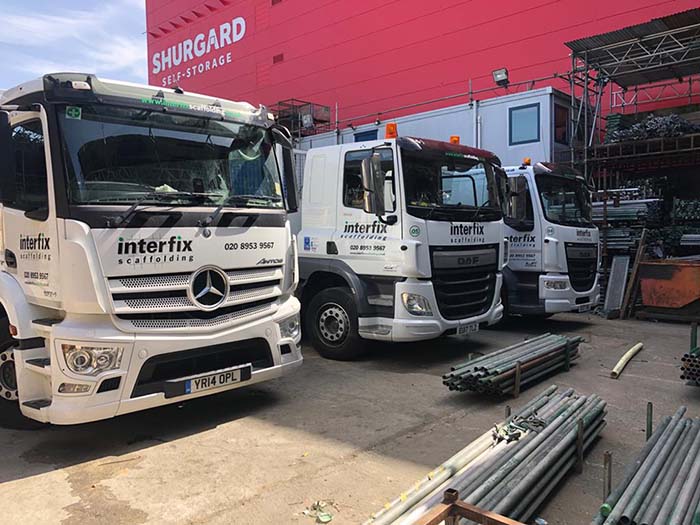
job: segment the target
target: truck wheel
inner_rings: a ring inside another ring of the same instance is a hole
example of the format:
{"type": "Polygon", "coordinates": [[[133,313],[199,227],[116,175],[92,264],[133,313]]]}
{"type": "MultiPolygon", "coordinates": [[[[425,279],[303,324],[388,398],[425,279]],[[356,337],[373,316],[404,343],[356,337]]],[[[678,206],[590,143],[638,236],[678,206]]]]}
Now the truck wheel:
{"type": "Polygon", "coordinates": [[[366,343],[362,342],[358,334],[358,327],[357,312],[353,297],[349,291],[345,288],[336,287],[321,291],[310,300],[306,316],[306,330],[311,336],[313,345],[323,358],[338,360],[352,360],[362,355],[366,350],[366,343]]]}
{"type": "Polygon", "coordinates": [[[12,402],[18,402],[18,397],[17,382],[15,369],[14,352],[14,345],[12,341],[8,343],[3,343],[0,347],[0,398],[5,401],[12,402]]]}
{"type": "Polygon", "coordinates": [[[18,389],[14,356],[14,350],[16,343],[9,333],[9,322],[7,318],[0,318],[0,427],[19,430],[35,430],[44,426],[43,424],[25,417],[20,410],[18,400],[18,389]]]}

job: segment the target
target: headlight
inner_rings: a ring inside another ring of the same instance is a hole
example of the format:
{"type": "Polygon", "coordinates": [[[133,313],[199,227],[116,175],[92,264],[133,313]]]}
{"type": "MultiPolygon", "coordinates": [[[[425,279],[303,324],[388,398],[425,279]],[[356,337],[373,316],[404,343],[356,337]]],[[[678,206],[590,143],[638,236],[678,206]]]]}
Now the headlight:
{"type": "Polygon", "coordinates": [[[77,374],[90,375],[96,375],[104,371],[120,368],[123,351],[122,347],[99,347],[80,345],[62,344],[62,349],[66,363],[69,369],[77,374]]]}
{"type": "Polygon", "coordinates": [[[564,290],[568,288],[566,281],[556,280],[545,280],[544,282],[544,286],[546,289],[555,290],[564,290]]]}
{"type": "Polygon", "coordinates": [[[299,336],[301,332],[300,323],[300,318],[298,314],[284,320],[279,323],[281,335],[282,338],[291,338],[295,339],[299,336]]]}
{"type": "Polygon", "coordinates": [[[404,306],[410,314],[418,316],[432,316],[432,312],[429,301],[421,295],[403,292],[401,296],[404,306]]]}

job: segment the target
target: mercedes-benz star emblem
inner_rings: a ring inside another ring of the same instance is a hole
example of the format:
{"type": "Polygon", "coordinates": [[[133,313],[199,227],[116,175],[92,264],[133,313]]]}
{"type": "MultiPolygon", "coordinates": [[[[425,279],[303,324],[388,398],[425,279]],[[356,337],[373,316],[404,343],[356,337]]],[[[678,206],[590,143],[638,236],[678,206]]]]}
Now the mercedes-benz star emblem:
{"type": "Polygon", "coordinates": [[[228,276],[221,269],[214,267],[205,267],[196,271],[192,276],[190,280],[190,298],[201,310],[213,310],[217,308],[226,301],[229,291],[229,283],[228,276]]]}

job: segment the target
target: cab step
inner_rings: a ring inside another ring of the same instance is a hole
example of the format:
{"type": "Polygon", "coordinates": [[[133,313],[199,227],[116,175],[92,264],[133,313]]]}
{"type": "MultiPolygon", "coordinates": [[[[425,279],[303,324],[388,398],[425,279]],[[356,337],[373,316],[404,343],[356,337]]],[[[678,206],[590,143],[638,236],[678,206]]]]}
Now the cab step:
{"type": "Polygon", "coordinates": [[[41,319],[36,319],[32,320],[32,323],[35,324],[43,326],[49,327],[62,321],[61,319],[47,318],[39,318],[41,319]]]}
{"type": "Polygon", "coordinates": [[[26,364],[37,367],[41,368],[45,368],[50,367],[51,362],[50,358],[38,358],[34,359],[30,359],[26,361],[26,364]]]}
{"type": "Polygon", "coordinates": [[[37,399],[23,402],[22,405],[32,409],[39,410],[49,407],[52,403],[50,399],[37,399]]]}

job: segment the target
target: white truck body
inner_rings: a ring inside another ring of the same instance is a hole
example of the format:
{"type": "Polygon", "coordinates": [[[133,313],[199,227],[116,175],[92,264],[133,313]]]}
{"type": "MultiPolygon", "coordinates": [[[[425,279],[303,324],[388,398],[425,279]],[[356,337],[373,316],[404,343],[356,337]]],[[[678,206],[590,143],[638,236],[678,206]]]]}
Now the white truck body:
{"type": "Polygon", "coordinates": [[[590,191],[581,177],[558,165],[541,163],[534,166],[526,165],[504,168],[508,176],[510,195],[509,211],[505,219],[506,236],[510,244],[509,262],[504,274],[504,301],[508,313],[526,315],[546,315],[560,312],[587,311],[599,304],[600,292],[598,269],[600,261],[599,232],[591,221],[590,191]]]}
{"type": "Polygon", "coordinates": [[[297,234],[301,279],[302,314],[311,337],[318,321],[311,318],[317,313],[306,307],[316,294],[329,287],[345,287],[353,293],[358,334],[361,338],[398,342],[428,339],[447,334],[466,334],[499,321],[502,315],[500,300],[501,273],[504,263],[504,234],[502,216],[498,202],[489,207],[488,199],[499,201],[503,187],[497,189],[496,178],[505,184],[505,177],[494,172],[490,162],[498,159],[488,152],[448,143],[400,137],[395,139],[348,144],[311,149],[306,153],[301,211],[301,231],[297,234]],[[460,162],[476,164],[467,180],[459,171],[454,179],[440,179],[440,166],[448,161],[436,160],[437,174],[432,181],[440,186],[441,206],[434,206],[425,195],[418,196],[412,186],[417,164],[410,156],[427,152],[437,156],[452,155],[460,162]],[[385,176],[385,216],[379,217],[362,209],[363,189],[360,185],[360,159],[369,157],[373,151],[380,152],[385,176]],[[404,297],[424,301],[427,311],[410,312],[404,303],[404,297]],[[486,182],[484,162],[492,179],[490,187],[486,182]],[[467,192],[463,185],[466,179],[469,183],[467,192]]]}
{"type": "Polygon", "coordinates": [[[225,391],[274,378],[301,364],[298,301],[294,295],[297,279],[295,244],[285,209],[277,158],[282,148],[272,143],[274,121],[264,108],[165,89],[101,80],[86,74],[54,74],[6,91],[0,102],[10,125],[10,148],[5,140],[0,156],[2,178],[16,177],[18,194],[0,182],[0,301],[13,338],[3,346],[0,397],[18,403],[23,416],[54,424],[83,423],[225,391]],[[244,178],[252,198],[238,198],[244,178]]]}

